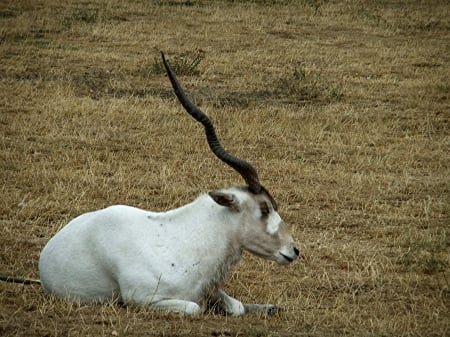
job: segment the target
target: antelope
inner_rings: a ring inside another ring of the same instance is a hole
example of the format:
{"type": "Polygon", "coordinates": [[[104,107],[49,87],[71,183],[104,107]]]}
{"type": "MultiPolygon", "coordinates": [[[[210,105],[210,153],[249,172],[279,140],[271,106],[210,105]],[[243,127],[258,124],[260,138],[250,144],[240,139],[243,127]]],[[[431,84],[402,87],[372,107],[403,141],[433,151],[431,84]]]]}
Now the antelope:
{"type": "Polygon", "coordinates": [[[279,308],[272,304],[245,304],[230,296],[221,288],[228,271],[239,261],[244,250],[282,265],[290,264],[299,257],[299,251],[278,212],[275,200],[259,181],[257,172],[251,164],[228,153],[219,141],[210,118],[188,99],[162,52],[163,63],[177,98],[186,111],[204,127],[208,144],[214,155],[241,175],[247,185],[209,191],[202,194],[190,203],[178,208],[162,212],[155,212],[122,205],[117,205],[80,215],[72,220],[50,239],[41,252],[39,262],[40,283],[45,292],[61,298],[82,303],[102,303],[113,300],[129,305],[137,305],[186,314],[196,314],[215,309],[230,315],[240,315],[251,312],[275,313],[279,308]]]}

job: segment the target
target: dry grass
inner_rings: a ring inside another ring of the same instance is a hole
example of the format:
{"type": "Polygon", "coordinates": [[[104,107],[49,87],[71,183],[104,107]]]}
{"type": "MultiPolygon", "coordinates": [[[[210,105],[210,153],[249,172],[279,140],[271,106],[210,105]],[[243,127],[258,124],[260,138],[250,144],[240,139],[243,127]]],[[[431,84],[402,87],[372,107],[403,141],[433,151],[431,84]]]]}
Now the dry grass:
{"type": "Polygon", "coordinates": [[[204,190],[242,183],[239,177],[210,154],[199,126],[179,107],[157,62],[159,50],[164,50],[186,76],[180,77],[192,98],[213,118],[226,148],[255,164],[266,187],[273,193],[302,250],[303,260],[285,269],[247,255],[230,276],[225,288],[243,301],[274,302],[287,308],[279,317],[251,316],[236,318],[217,316],[187,317],[154,312],[140,308],[125,308],[115,305],[83,306],[49,298],[38,287],[0,283],[0,335],[5,336],[343,336],[448,336],[450,332],[450,255],[449,251],[450,195],[450,6],[444,1],[188,1],[74,1],[64,5],[55,0],[1,2],[0,7],[0,156],[1,202],[0,273],[38,278],[37,262],[40,250],[54,233],[78,214],[119,202],[159,211],[184,204],[204,190]]]}

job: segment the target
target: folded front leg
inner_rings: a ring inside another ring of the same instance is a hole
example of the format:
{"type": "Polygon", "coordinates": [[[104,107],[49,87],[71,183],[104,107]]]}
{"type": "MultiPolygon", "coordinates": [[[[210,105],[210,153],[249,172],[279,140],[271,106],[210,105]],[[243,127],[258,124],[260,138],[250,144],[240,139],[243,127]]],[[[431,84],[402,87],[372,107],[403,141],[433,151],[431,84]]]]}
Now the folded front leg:
{"type": "Polygon", "coordinates": [[[166,311],[188,314],[200,314],[202,310],[200,306],[197,303],[189,301],[173,299],[168,299],[152,303],[150,307],[166,311]]]}
{"type": "Polygon", "coordinates": [[[219,289],[216,293],[214,298],[212,298],[210,302],[212,305],[212,310],[235,316],[239,316],[245,313],[264,313],[270,315],[276,314],[283,309],[272,304],[253,304],[243,303],[225,293],[223,290],[219,289]]]}
{"type": "Polygon", "coordinates": [[[212,311],[224,313],[228,315],[239,316],[244,314],[245,312],[244,304],[232,297],[227,294],[222,290],[218,289],[212,298],[210,298],[209,304],[212,311]]]}

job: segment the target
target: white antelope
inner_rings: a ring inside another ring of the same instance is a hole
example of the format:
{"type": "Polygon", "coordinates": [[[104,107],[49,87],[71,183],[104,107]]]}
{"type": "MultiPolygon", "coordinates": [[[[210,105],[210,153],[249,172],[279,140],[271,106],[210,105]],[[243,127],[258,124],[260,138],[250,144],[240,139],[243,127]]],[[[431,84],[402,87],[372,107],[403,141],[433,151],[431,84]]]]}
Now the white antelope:
{"type": "Polygon", "coordinates": [[[177,97],[187,112],[204,126],[208,143],[214,154],[241,175],[248,185],[242,187],[235,187],[204,193],[192,202],[179,208],[159,213],[126,206],[117,205],[81,215],[71,221],[48,242],[40,254],[39,267],[41,285],[46,292],[56,296],[83,303],[99,303],[114,300],[127,304],[134,304],[176,312],[195,314],[214,308],[231,315],[241,315],[247,312],[265,311],[271,313],[278,309],[272,304],[244,304],[226,294],[221,288],[224,279],[231,266],[238,262],[244,249],[265,259],[272,260],[280,264],[288,264],[298,258],[299,253],[278,212],[275,201],[260,183],[256,171],[250,164],[227,153],[219,142],[212,124],[208,117],[188,100],[162,53],[163,62],[177,97]]]}

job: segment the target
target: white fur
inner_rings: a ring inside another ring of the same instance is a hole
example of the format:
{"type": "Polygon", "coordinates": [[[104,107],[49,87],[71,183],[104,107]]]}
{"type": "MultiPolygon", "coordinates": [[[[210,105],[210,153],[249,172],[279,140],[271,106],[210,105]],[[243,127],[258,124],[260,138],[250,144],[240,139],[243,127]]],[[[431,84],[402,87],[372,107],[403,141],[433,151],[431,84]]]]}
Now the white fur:
{"type": "Polygon", "coordinates": [[[216,303],[229,314],[240,315],[246,311],[271,310],[272,305],[245,305],[223,292],[220,287],[228,269],[239,261],[243,249],[281,264],[287,264],[298,257],[298,252],[279,215],[272,208],[269,216],[261,217],[259,206],[260,200],[270,200],[264,195],[254,195],[242,188],[234,187],[229,189],[203,194],[190,204],[167,212],[157,213],[126,206],[114,206],[81,215],[70,222],[49,241],[41,253],[39,264],[41,282],[45,291],[60,297],[84,303],[103,302],[116,299],[127,304],[135,304],[191,314],[202,312],[212,303],[216,303]]]}

